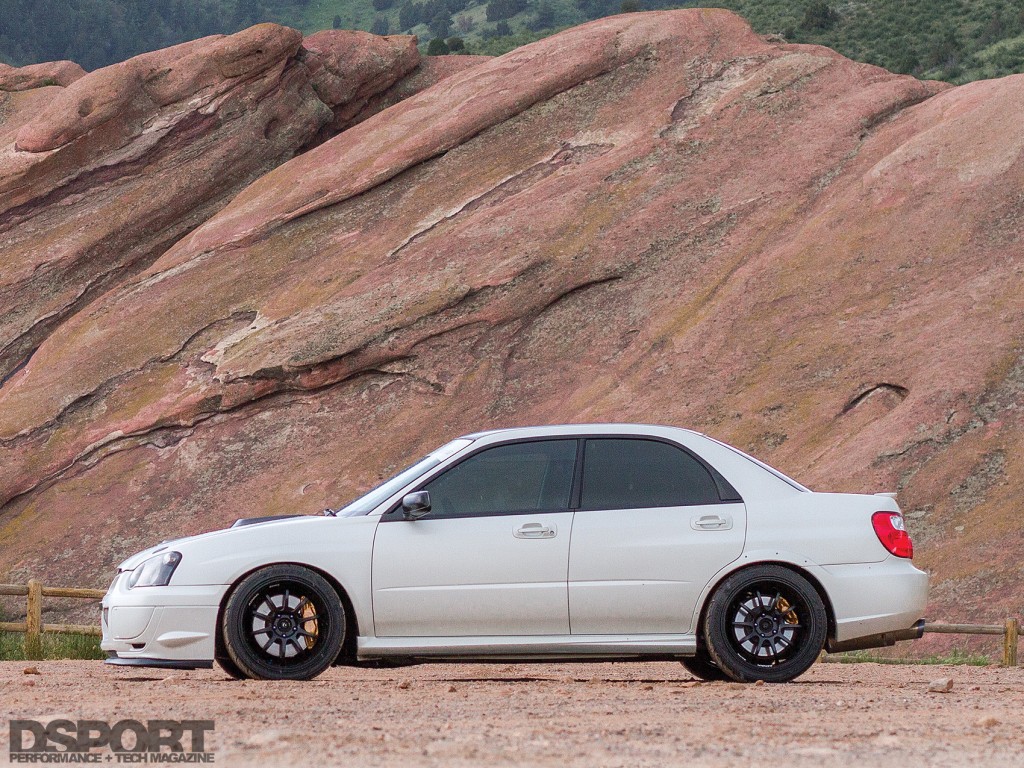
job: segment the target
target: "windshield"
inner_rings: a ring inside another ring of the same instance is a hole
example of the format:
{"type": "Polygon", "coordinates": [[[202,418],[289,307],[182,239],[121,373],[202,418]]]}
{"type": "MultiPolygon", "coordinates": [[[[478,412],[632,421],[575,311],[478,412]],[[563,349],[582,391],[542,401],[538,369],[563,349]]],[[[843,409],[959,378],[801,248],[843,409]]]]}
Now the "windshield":
{"type": "Polygon", "coordinates": [[[366,515],[394,494],[473,442],[467,439],[457,439],[443,446],[391,478],[385,481],[338,511],[337,516],[344,517],[366,515]]]}

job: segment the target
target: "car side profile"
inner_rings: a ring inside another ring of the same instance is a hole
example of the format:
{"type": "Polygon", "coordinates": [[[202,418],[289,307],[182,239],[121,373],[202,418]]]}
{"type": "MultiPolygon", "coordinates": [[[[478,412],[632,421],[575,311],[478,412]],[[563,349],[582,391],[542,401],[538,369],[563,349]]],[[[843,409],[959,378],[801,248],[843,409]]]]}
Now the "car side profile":
{"type": "Polygon", "coordinates": [[[340,510],[321,515],[240,520],[231,528],[160,544],[122,562],[103,603],[103,646],[114,664],[194,668],[218,663],[230,676],[266,679],[310,679],[335,664],[471,661],[675,660],[702,679],[784,682],[803,674],[822,652],[883,646],[921,636],[929,577],[912,565],[912,545],[893,495],[816,493],[731,446],[694,431],[665,426],[594,424],[517,428],[476,433],[451,441],[340,510]]]}

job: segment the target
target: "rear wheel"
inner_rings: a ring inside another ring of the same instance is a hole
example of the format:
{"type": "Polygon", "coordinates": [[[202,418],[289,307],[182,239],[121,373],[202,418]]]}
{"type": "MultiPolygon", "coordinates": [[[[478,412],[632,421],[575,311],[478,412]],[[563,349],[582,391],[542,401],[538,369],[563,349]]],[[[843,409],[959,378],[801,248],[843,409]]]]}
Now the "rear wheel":
{"type": "Polygon", "coordinates": [[[310,569],[293,565],[279,565],[265,568],[246,577],[232,593],[223,612],[221,629],[228,665],[223,665],[228,674],[232,674],[231,665],[243,675],[251,678],[304,680],[312,678],[324,671],[335,661],[341,651],[346,629],[345,615],[338,594],[324,578],[310,569]]]}
{"type": "Polygon", "coordinates": [[[743,682],[762,680],[766,682],[787,682],[805,672],[816,660],[824,644],[827,628],[827,616],[820,597],[812,585],[800,575],[783,567],[766,565],[746,569],[730,576],[719,586],[709,602],[704,627],[704,637],[711,659],[718,668],[732,679],[743,682]]]}

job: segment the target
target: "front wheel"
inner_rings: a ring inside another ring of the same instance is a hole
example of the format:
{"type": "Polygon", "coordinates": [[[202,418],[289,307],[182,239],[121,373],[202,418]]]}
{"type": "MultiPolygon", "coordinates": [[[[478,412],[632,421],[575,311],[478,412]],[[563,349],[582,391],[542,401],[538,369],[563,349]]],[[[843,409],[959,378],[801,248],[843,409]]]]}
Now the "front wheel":
{"type": "Polygon", "coordinates": [[[324,578],[312,570],[297,565],[276,565],[256,571],[241,581],[228,600],[222,615],[222,635],[227,658],[232,666],[247,677],[271,680],[307,680],[319,675],[335,661],[341,651],[346,629],[345,613],[337,593],[324,578]]]}
{"type": "Polygon", "coordinates": [[[827,616],[820,597],[812,585],[800,575],[783,567],[766,565],[746,569],[730,576],[717,588],[708,605],[704,627],[704,639],[712,660],[719,669],[733,679],[742,682],[763,681],[776,683],[789,681],[804,673],[816,660],[823,646],[827,630],[827,616]]]}
{"type": "Polygon", "coordinates": [[[720,670],[711,660],[709,654],[705,651],[699,650],[696,656],[679,659],[682,666],[693,676],[699,680],[708,682],[712,682],[730,680],[731,678],[720,670]]]}

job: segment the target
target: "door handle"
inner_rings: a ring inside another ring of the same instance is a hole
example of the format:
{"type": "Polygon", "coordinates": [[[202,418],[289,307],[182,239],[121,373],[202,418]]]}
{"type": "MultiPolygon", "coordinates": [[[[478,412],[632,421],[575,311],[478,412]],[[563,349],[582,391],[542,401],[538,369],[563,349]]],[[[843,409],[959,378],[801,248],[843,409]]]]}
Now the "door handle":
{"type": "Polygon", "coordinates": [[[728,530],[732,528],[732,520],[729,516],[709,515],[705,515],[692,519],[691,526],[697,530],[728,530]]]}
{"type": "Polygon", "coordinates": [[[524,539],[541,539],[552,538],[556,536],[557,529],[554,525],[548,526],[542,523],[534,522],[527,523],[513,529],[513,533],[514,537],[524,539]]]}

